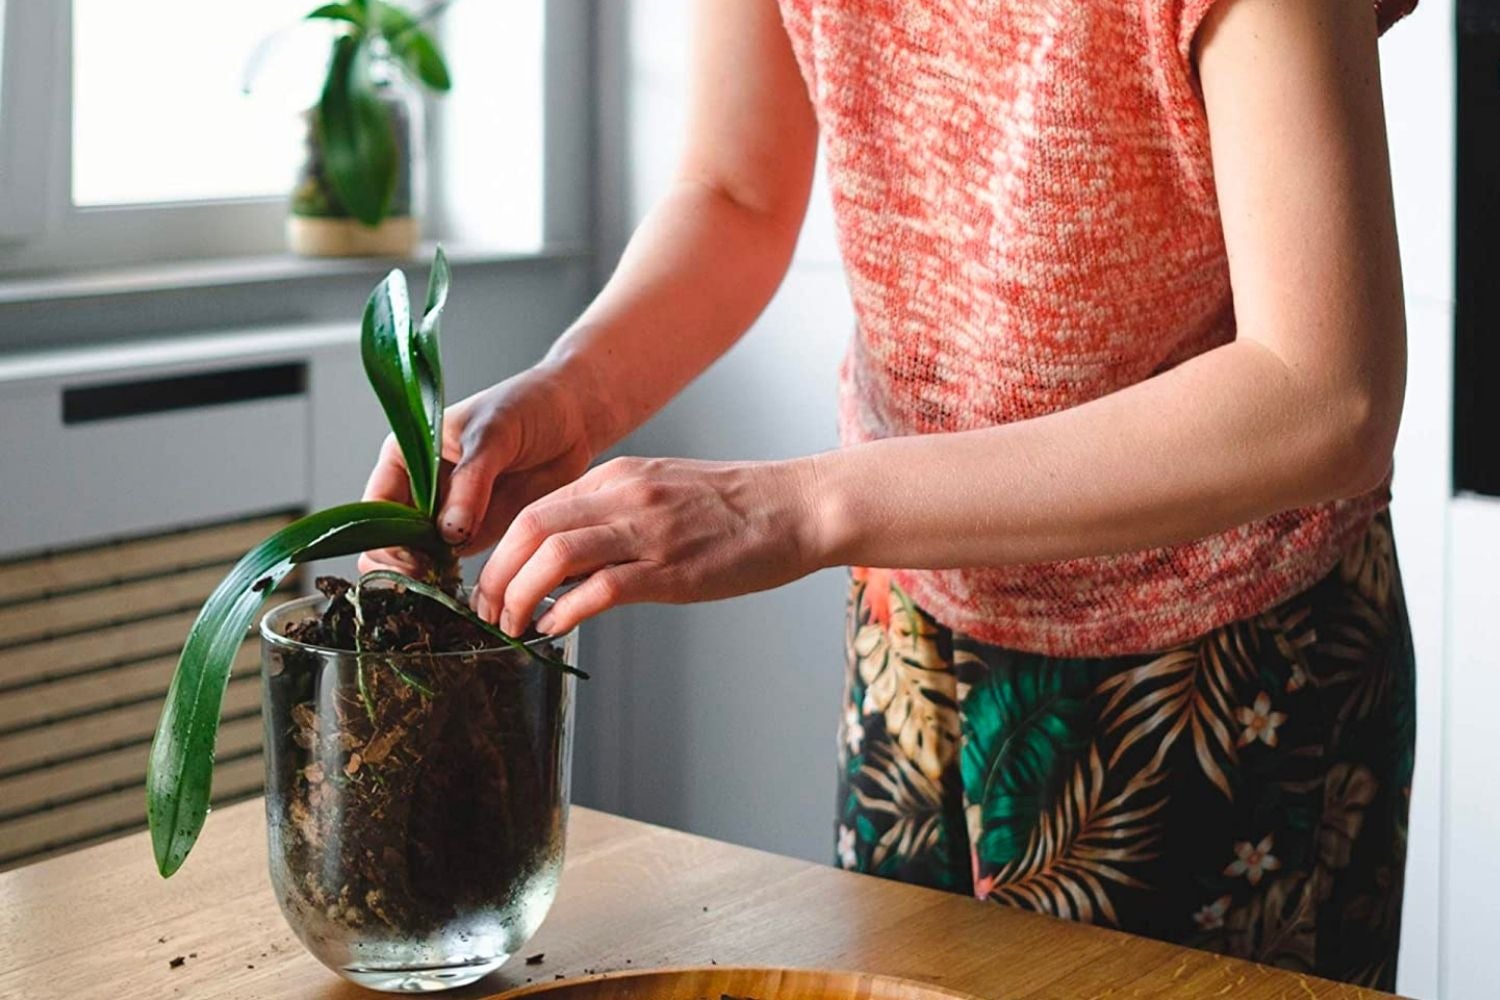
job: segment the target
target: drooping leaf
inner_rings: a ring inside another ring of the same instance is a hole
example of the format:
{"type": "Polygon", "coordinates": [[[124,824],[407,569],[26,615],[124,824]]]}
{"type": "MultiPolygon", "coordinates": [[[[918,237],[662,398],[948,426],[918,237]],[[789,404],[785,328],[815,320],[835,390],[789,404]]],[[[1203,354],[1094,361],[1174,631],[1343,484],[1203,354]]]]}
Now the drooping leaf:
{"type": "Polygon", "coordinates": [[[307,14],[305,19],[310,20],[319,19],[344,21],[358,25],[363,23],[363,14],[351,3],[327,3],[307,14]]]}
{"type": "Polygon", "coordinates": [[[438,245],[429,278],[423,315],[414,332],[412,353],[419,389],[428,421],[429,435],[436,469],[440,468],[443,438],[443,415],[445,407],[445,393],[440,351],[440,334],[442,314],[446,304],[451,280],[451,273],[443,246],[438,245]]]}
{"type": "Polygon", "coordinates": [[[392,54],[401,61],[411,75],[435,91],[446,92],[451,88],[451,80],[447,67],[437,43],[421,26],[423,21],[433,18],[446,7],[446,3],[432,4],[417,17],[394,4],[378,0],[378,28],[388,41],[392,54]]]}
{"type": "Polygon", "coordinates": [[[547,666],[588,681],[590,675],[560,659],[548,656],[517,638],[512,636],[478,616],[465,604],[441,589],[392,570],[374,570],[364,574],[359,581],[361,588],[371,582],[389,582],[440,604],[457,615],[516,650],[521,652],[547,666]]]}
{"type": "Polygon", "coordinates": [[[418,364],[406,279],[400,270],[392,270],[371,295],[365,307],[361,345],[364,367],[405,460],[414,506],[429,516],[435,510],[440,449],[440,428],[435,435],[431,415],[441,411],[440,389],[431,381],[432,372],[426,363],[418,364]],[[436,409],[429,409],[429,400],[435,399],[436,409]]]}
{"type": "Polygon", "coordinates": [[[388,213],[396,188],[398,156],[394,126],[389,113],[377,93],[370,75],[368,45],[363,38],[347,34],[335,40],[334,52],[318,107],[317,130],[326,175],[345,208],[368,227],[378,225],[388,213]]]}
{"type": "Polygon", "coordinates": [[[392,52],[404,64],[414,77],[433,90],[441,93],[451,90],[451,78],[445,61],[434,39],[426,32],[420,29],[414,29],[399,36],[400,41],[392,40],[392,52]]]}
{"type": "Polygon", "coordinates": [[[364,502],[330,508],[290,524],[248,552],[209,596],[190,630],[170,686],[151,749],[146,777],[148,822],[158,869],[165,878],[181,866],[202,828],[210,800],[214,750],[223,698],[233,661],[248,628],[268,593],[300,562],[393,546],[425,548],[440,544],[430,520],[421,511],[389,502],[364,502]]]}

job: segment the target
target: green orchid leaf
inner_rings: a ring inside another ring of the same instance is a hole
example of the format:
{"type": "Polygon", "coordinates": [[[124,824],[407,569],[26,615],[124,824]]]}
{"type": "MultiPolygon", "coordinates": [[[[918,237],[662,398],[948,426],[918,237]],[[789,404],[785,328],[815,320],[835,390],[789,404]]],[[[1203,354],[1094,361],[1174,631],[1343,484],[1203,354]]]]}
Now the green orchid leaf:
{"type": "Polygon", "coordinates": [[[411,355],[424,409],[426,413],[435,469],[440,469],[443,443],[443,415],[445,407],[445,391],[440,352],[440,334],[442,314],[447,301],[451,280],[451,273],[444,249],[438,244],[429,278],[423,315],[414,332],[411,355]]]}
{"type": "Polygon", "coordinates": [[[306,20],[322,19],[343,21],[359,25],[363,24],[363,15],[353,4],[343,3],[328,3],[314,10],[305,16],[306,20]]]}
{"type": "Polygon", "coordinates": [[[378,5],[378,28],[386,38],[395,57],[400,60],[413,77],[435,91],[446,92],[451,89],[451,80],[445,61],[435,40],[421,26],[423,21],[431,19],[446,8],[447,4],[433,4],[418,17],[403,9],[382,0],[378,5]]]}
{"type": "Polygon", "coordinates": [[[441,544],[428,517],[421,511],[389,502],[365,502],[330,508],[292,523],[255,547],[241,559],[207,599],[185,642],[152,744],[146,780],[148,822],[157,866],[163,877],[172,875],[182,864],[201,831],[210,804],[214,749],[224,694],[234,658],[264,600],[297,563],[386,547],[432,548],[441,544]]]}
{"type": "Polygon", "coordinates": [[[397,180],[398,154],[394,127],[388,110],[377,94],[369,70],[369,52],[365,39],[347,34],[335,40],[334,52],[318,107],[317,132],[327,178],[346,209],[367,226],[377,226],[389,212],[397,180]]]}
{"type": "Polygon", "coordinates": [[[589,674],[559,659],[548,656],[479,617],[464,603],[441,589],[392,570],[375,570],[364,574],[358,583],[361,588],[371,582],[389,582],[438,603],[509,646],[552,668],[557,669],[585,680],[589,680],[589,674]]]}
{"type": "Polygon", "coordinates": [[[426,32],[417,27],[391,40],[392,51],[414,77],[433,90],[442,93],[449,91],[452,85],[447,65],[434,39],[426,32]]]}
{"type": "Polygon", "coordinates": [[[430,517],[436,506],[440,445],[440,426],[435,433],[431,418],[437,414],[440,423],[441,400],[440,373],[434,382],[435,340],[433,358],[418,363],[406,279],[400,270],[392,270],[371,295],[365,307],[361,345],[365,372],[380,401],[405,460],[414,506],[430,517]],[[428,405],[435,398],[435,410],[428,405]]]}

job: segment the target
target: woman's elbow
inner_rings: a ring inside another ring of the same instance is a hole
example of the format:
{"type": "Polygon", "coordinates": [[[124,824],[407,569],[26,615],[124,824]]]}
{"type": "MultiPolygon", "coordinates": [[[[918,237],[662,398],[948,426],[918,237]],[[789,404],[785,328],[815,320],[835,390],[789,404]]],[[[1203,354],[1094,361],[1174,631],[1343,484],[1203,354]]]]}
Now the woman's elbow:
{"type": "Polygon", "coordinates": [[[1331,499],[1341,499],[1363,495],[1384,486],[1392,470],[1393,453],[1400,422],[1404,393],[1404,365],[1399,376],[1389,380],[1390,384],[1380,387],[1364,386],[1342,393],[1343,401],[1335,405],[1328,429],[1326,473],[1326,490],[1331,499]]]}

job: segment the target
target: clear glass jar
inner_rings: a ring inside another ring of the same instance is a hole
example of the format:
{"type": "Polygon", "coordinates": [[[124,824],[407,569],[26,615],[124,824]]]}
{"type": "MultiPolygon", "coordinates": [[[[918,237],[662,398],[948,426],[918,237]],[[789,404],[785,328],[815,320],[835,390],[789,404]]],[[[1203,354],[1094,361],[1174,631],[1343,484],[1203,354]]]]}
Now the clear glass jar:
{"type": "MultiPolygon", "coordinates": [[[[574,678],[510,648],[458,653],[356,653],[302,644],[284,635],[289,625],[315,618],[328,605],[324,597],[310,597],[283,604],[265,615],[261,624],[270,876],[284,915],[305,946],[324,964],[363,987],[396,992],[425,992],[465,985],[497,968],[529,940],[551,906],[562,867],[569,792],[574,678]]],[[[574,664],[577,632],[541,640],[550,655],[574,664]]]]}
{"type": "Polygon", "coordinates": [[[409,78],[382,38],[369,39],[371,80],[392,124],[397,153],[397,167],[394,191],[387,216],[377,226],[367,226],[347,211],[326,173],[318,129],[318,105],[305,110],[304,154],[292,195],[287,232],[292,251],[309,256],[410,256],[420,244],[422,220],[426,207],[425,105],[421,89],[409,78]]]}

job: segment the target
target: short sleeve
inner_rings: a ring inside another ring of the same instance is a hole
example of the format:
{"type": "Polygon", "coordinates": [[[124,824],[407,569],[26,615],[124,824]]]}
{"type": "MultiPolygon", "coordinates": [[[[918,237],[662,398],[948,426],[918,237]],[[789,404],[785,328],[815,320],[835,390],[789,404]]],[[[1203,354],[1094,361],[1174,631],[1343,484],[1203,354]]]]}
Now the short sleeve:
{"type": "MultiPolygon", "coordinates": [[[[1194,42],[1203,21],[1215,4],[1226,0],[1167,0],[1168,6],[1175,7],[1176,37],[1179,54],[1184,60],[1190,60],[1194,42]]],[[[1417,4],[1417,0],[1373,0],[1374,14],[1379,30],[1382,34],[1397,21],[1413,11],[1417,4]]]]}

